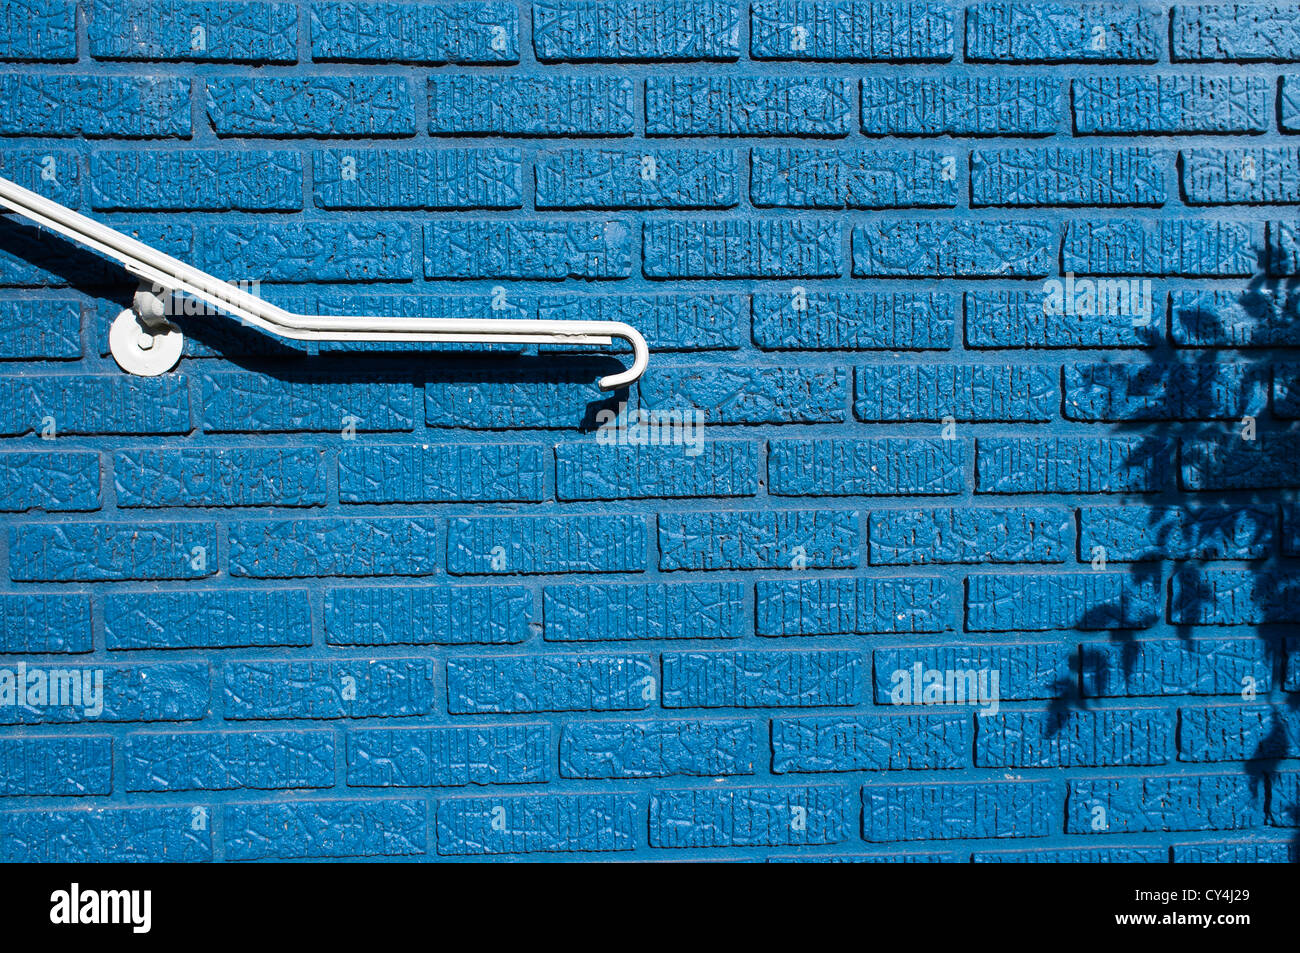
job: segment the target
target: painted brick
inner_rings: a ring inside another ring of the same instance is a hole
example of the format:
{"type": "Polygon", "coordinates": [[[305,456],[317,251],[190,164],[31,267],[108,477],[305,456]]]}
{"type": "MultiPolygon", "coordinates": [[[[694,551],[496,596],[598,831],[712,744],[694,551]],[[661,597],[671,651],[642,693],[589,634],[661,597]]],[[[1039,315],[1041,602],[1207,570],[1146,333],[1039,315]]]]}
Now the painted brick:
{"type": "Polygon", "coordinates": [[[636,655],[613,656],[536,655],[508,657],[504,656],[458,657],[447,661],[448,706],[451,713],[517,713],[555,711],[605,711],[640,710],[651,706],[656,696],[655,675],[649,657],[636,655]]]}
{"type": "Polygon", "coordinates": [[[1268,241],[1267,269],[1272,275],[1300,275],[1300,226],[1292,222],[1268,222],[1266,226],[1268,241]]]}
{"type": "Polygon", "coordinates": [[[897,495],[943,495],[959,493],[965,487],[964,466],[965,451],[961,442],[929,438],[873,438],[863,439],[826,438],[772,440],[769,444],[769,493],[780,496],[897,495]]]}
{"type": "Polygon", "coordinates": [[[182,152],[98,151],[90,157],[91,206],[97,210],[297,211],[303,208],[302,189],[303,165],[301,153],[278,150],[195,150],[182,152]]]}
{"type": "Polygon", "coordinates": [[[643,271],[646,277],[657,279],[683,279],[836,277],[843,272],[842,229],[837,221],[802,218],[796,219],[775,219],[755,218],[720,220],[647,221],[643,226],[643,271]]]}
{"type": "Polygon", "coordinates": [[[1211,762],[1290,758],[1300,757],[1300,712],[1264,705],[1217,705],[1205,707],[1182,707],[1179,714],[1178,759],[1187,762],[1211,762]]]}
{"type": "Polygon", "coordinates": [[[955,207],[958,195],[956,157],[933,150],[904,151],[890,150],[841,151],[837,149],[757,148],[752,151],[751,199],[756,206],[865,209],[907,207],[955,207]]]}
{"type": "Polygon", "coordinates": [[[432,574],[438,562],[438,547],[433,518],[378,517],[374,518],[332,518],[285,520],[249,520],[232,523],[229,529],[229,570],[232,576],[260,578],[330,576],[401,575],[411,576],[432,574]]]}
{"type": "Polygon", "coordinates": [[[1252,61],[1259,60],[1294,61],[1300,58],[1300,16],[1290,4],[1178,4],[1173,8],[1171,58],[1176,61],[1252,61]]]}
{"type": "Polygon", "coordinates": [[[693,367],[663,368],[652,378],[638,383],[642,409],[661,413],[677,411],[702,413],[705,423],[723,424],[804,423],[844,421],[848,390],[848,368],[831,366],[827,368],[777,367],[693,367]]]}
{"type": "Polygon", "coordinates": [[[407,136],[415,134],[415,108],[410,81],[400,76],[367,75],[363,76],[251,77],[209,79],[206,84],[206,106],[209,119],[218,136],[308,136],[347,137],[407,136]]]}
{"type": "Polygon", "coordinates": [[[1049,225],[1021,222],[953,222],[928,220],[924,221],[895,221],[854,227],[852,235],[852,272],[855,277],[956,277],[962,278],[1001,277],[1040,277],[1052,271],[1056,251],[1057,229],[1049,225]]]}
{"type": "Polygon", "coordinates": [[[951,628],[955,609],[951,595],[940,579],[930,577],[909,578],[843,578],[801,581],[761,581],[756,584],[756,632],[762,636],[915,633],[943,632],[951,628]]]}
{"type": "Polygon", "coordinates": [[[975,150],[971,155],[971,206],[1096,206],[1163,205],[1166,199],[1165,181],[1170,155],[1147,147],[975,150]]]}
{"type": "Polygon", "coordinates": [[[1145,76],[1101,76],[1071,80],[1074,126],[1077,134],[1140,134],[1255,133],[1267,131],[1270,96],[1267,81],[1261,77],[1217,77],[1186,75],[1149,75],[1145,76]]]}
{"type": "Polygon", "coordinates": [[[324,612],[325,642],[334,645],[518,643],[528,638],[533,600],[528,590],[520,586],[458,586],[378,587],[370,585],[363,587],[332,588],[326,591],[324,612]]]}
{"type": "Polygon", "coordinates": [[[1083,693],[1092,697],[1238,694],[1252,682],[1258,691],[1267,692],[1272,683],[1272,654],[1267,643],[1259,639],[1216,639],[1203,637],[1194,639],[1158,639],[1104,643],[1083,643],[1079,651],[1083,693]]]}
{"type": "MultiPolygon", "coordinates": [[[[0,149],[0,174],[21,186],[69,207],[75,208],[81,205],[81,163],[76,152],[59,149],[50,150],[0,149]]],[[[4,302],[8,306],[13,306],[14,302],[4,302]]],[[[13,9],[10,4],[3,9],[13,9]]]]}
{"type": "Polygon", "coordinates": [[[1188,775],[1165,777],[1141,777],[1074,779],[1068,781],[1067,833],[1118,833],[1132,831],[1228,830],[1260,825],[1263,818],[1263,785],[1256,784],[1245,773],[1188,775]],[[1099,831],[1093,828],[1096,807],[1104,808],[1106,826],[1099,831]]]}
{"type": "Polygon", "coordinates": [[[542,319],[633,320],[653,350],[688,350],[733,349],[740,345],[740,327],[748,307],[747,296],[724,293],[686,293],[682,294],[658,294],[596,295],[574,294],[539,295],[536,301],[536,315],[542,319]]]}
{"type": "Polygon", "coordinates": [[[730,441],[712,441],[690,447],[671,446],[619,446],[567,443],[556,447],[556,493],[560,500],[602,500],[644,498],[753,496],[759,489],[759,445],[752,442],[730,441]]]}
{"type": "Polygon", "coordinates": [[[447,570],[453,574],[611,572],[640,572],[646,568],[646,524],[644,515],[559,515],[555,516],[515,516],[457,517],[449,521],[447,544],[447,570]]]}
{"type": "Polygon", "coordinates": [[[316,449],[288,450],[258,449],[193,449],[171,450],[134,450],[117,452],[112,460],[117,504],[124,507],[210,506],[314,506],[326,503],[324,452],[316,449]]]}
{"type": "Polygon", "coordinates": [[[1256,570],[1220,569],[1184,570],[1174,575],[1171,588],[1170,617],[1174,623],[1184,625],[1254,625],[1272,622],[1300,622],[1300,585],[1289,574],[1256,570]]]}
{"type": "Polygon", "coordinates": [[[757,511],[678,513],[661,513],[658,524],[659,568],[663,570],[773,569],[842,569],[855,567],[859,561],[859,520],[857,511],[813,510],[769,510],[757,511]]]}
{"type": "MultiPolygon", "coordinates": [[[[20,225],[6,218],[0,224],[0,235],[5,239],[0,246],[0,286],[42,288],[46,289],[70,286],[120,285],[124,280],[121,266],[91,254],[68,242],[51,242],[47,233],[36,227],[20,225]]],[[[142,224],[137,227],[125,226],[129,235],[166,253],[191,258],[194,250],[192,229],[187,225],[166,225],[142,224]]],[[[59,174],[56,162],[55,175],[59,174]]]]}
{"type": "Polygon", "coordinates": [[[1169,308],[1172,340],[1179,347],[1254,347],[1291,346],[1300,344],[1300,296],[1260,288],[1247,291],[1171,291],[1169,308]]]}
{"type": "Polygon", "coordinates": [[[1082,848],[1040,849],[1021,851],[975,851],[972,855],[972,863],[1079,863],[1098,864],[1121,863],[1125,864],[1140,863],[1168,863],[1169,850],[1164,847],[1115,847],[1090,849],[1082,848]]]}
{"type": "Polygon", "coordinates": [[[253,276],[242,280],[286,282],[408,280],[414,275],[415,265],[410,230],[405,223],[354,223],[348,224],[291,222],[287,223],[207,226],[200,231],[204,266],[211,271],[235,276],[253,276]]]}
{"type": "Polygon", "coordinates": [[[1300,440],[1286,434],[1261,435],[1256,441],[1243,441],[1233,434],[1220,439],[1185,439],[1180,441],[1180,480],[1184,489],[1195,490],[1252,489],[1295,486],[1300,480],[1300,440]]]}
{"type": "Polygon", "coordinates": [[[1141,309],[1145,301],[1139,285],[1137,297],[1129,296],[1133,287],[1126,282],[1116,290],[1122,295],[1116,299],[1132,313],[1104,314],[1080,313],[1072,308],[1057,308],[1050,303],[1046,291],[978,291],[965,293],[965,344],[971,348],[1096,348],[1148,346],[1153,343],[1160,320],[1157,303],[1151,301],[1151,315],[1142,314],[1141,309]],[[1142,323],[1148,317],[1154,327],[1142,323]]]}
{"type": "Polygon", "coordinates": [[[230,662],[224,666],[224,712],[227,719],[276,719],[299,718],[326,719],[370,717],[400,717],[427,714],[432,711],[435,662],[431,659],[383,659],[230,662]]]}
{"type": "Polygon", "coordinates": [[[38,593],[0,594],[0,654],[55,653],[86,653],[92,650],[91,602],[88,595],[80,594],[61,595],[38,593]]]}
{"type": "Polygon", "coordinates": [[[46,582],[176,579],[195,579],[216,573],[217,533],[214,523],[62,522],[39,524],[21,524],[11,527],[9,553],[10,575],[15,581],[46,582]]]}
{"type": "Polygon", "coordinates": [[[293,3],[227,2],[220,0],[168,0],[162,4],[140,0],[112,3],[96,0],[89,10],[88,29],[90,55],[98,59],[153,60],[197,60],[201,61],[291,63],[296,62],[297,10],[293,3]]]}
{"type": "Polygon", "coordinates": [[[522,444],[478,445],[427,445],[408,445],[349,447],[339,452],[339,501],[346,503],[370,503],[470,501],[537,501],[545,498],[549,461],[543,446],[522,444]]]}
{"type": "Polygon", "coordinates": [[[325,788],[334,784],[334,740],[331,731],[299,731],[140,733],[128,735],[123,743],[125,766],[125,783],[127,791],[175,791],[253,789],[325,788]]]}
{"type": "Polygon", "coordinates": [[[1172,846],[1173,863],[1296,863],[1300,856],[1300,846],[1283,841],[1231,842],[1222,841],[1194,844],[1176,844],[1172,846]]]}
{"type": "Polygon", "coordinates": [[[1284,204],[1300,202],[1300,149],[1277,147],[1252,148],[1193,148],[1181,150],[1182,186],[1189,204],[1205,205],[1224,204],[1284,204]]]}
{"type": "Polygon", "coordinates": [[[457,2],[437,5],[375,2],[338,2],[314,3],[311,7],[311,56],[315,62],[340,61],[387,63],[398,62],[429,63],[514,63],[518,61],[518,10],[514,4],[490,0],[486,2],[457,2]]]}
{"type": "Polygon", "coordinates": [[[1107,62],[1154,62],[1159,58],[1161,25],[1159,12],[1151,7],[1110,3],[1067,4],[1061,3],[990,2],[971,5],[966,14],[966,58],[970,61],[1018,63],[1107,62]]]}
{"type": "Polygon", "coordinates": [[[853,96],[849,80],[821,78],[739,76],[722,78],[692,77],[653,77],[646,80],[646,134],[652,136],[768,136],[843,137],[850,131],[853,96]]]}
{"type": "Polygon", "coordinates": [[[959,300],[952,294],[904,292],[809,292],[805,290],[788,292],[759,292],[752,297],[754,342],[761,348],[776,350],[877,350],[946,349],[951,347],[959,300]]]}
{"type": "Polygon", "coordinates": [[[162,76],[99,76],[58,74],[29,75],[11,74],[0,76],[0,136],[82,137],[93,138],[188,138],[192,132],[189,78],[162,76]]]}
{"type": "Polygon", "coordinates": [[[299,589],[238,590],[216,589],[183,591],[106,593],[103,597],[104,633],[109,650],[226,648],[245,647],[306,646],[312,643],[311,616],[307,591],[299,589]]]}
{"type": "Polygon", "coordinates": [[[548,794],[505,797],[454,798],[439,800],[437,807],[437,851],[443,855],[482,855],[561,852],[604,852],[632,850],[637,846],[638,810],[634,798],[626,794],[548,794]]]}
{"type": "MultiPolygon", "coordinates": [[[[428,427],[484,430],[593,428],[597,422],[597,410],[590,405],[603,399],[594,382],[595,373],[579,379],[564,370],[539,371],[520,380],[497,371],[464,370],[457,373],[454,380],[428,380],[424,386],[424,408],[428,427]]],[[[615,411],[607,405],[600,410],[615,411]]]]}
{"type": "Polygon", "coordinates": [[[773,773],[794,773],[913,769],[954,769],[968,766],[975,733],[968,713],[955,711],[941,714],[899,714],[820,718],[777,718],[772,723],[773,773]]]}
{"type": "Polygon", "coordinates": [[[356,729],[347,733],[347,784],[353,787],[443,787],[492,784],[546,782],[549,778],[550,729],[543,725],[509,725],[477,727],[440,727],[356,729]]]}
{"type": "Polygon", "coordinates": [[[7,3],[0,7],[0,60],[33,61],[72,61],[76,59],[76,3],[65,0],[32,0],[32,2],[7,3]]]}
{"type": "Polygon", "coordinates": [[[1158,584],[1148,579],[1130,579],[1126,574],[1089,572],[1034,575],[971,575],[967,581],[966,627],[970,631],[996,631],[1068,629],[1074,628],[1087,630],[1148,628],[1158,620],[1160,596],[1158,584]]]}
{"type": "Polygon", "coordinates": [[[1187,219],[1172,220],[1110,220],[1091,222],[1069,222],[1066,227],[1062,256],[1064,270],[1078,274],[1213,277],[1247,276],[1255,272],[1257,255],[1252,247],[1252,227],[1246,223],[1187,219]]]}
{"type": "Polygon", "coordinates": [[[533,4],[533,45],[539,61],[710,60],[734,60],[740,55],[741,4],[720,0],[685,2],[680,0],[542,0],[533,4]]]}
{"type": "MultiPolygon", "coordinates": [[[[0,300],[0,360],[67,360],[81,357],[80,329],[81,315],[80,306],[76,300],[43,298],[35,300],[0,300]]],[[[8,178],[10,170],[0,168],[0,172],[8,178]]]]}
{"type": "Polygon", "coordinates": [[[611,779],[687,776],[715,777],[754,774],[759,752],[759,733],[755,725],[742,721],[712,719],[708,720],[670,720],[650,722],[601,721],[565,725],[560,736],[560,776],[566,778],[611,779]]]}
{"type": "Polygon", "coordinates": [[[1018,642],[1014,644],[979,644],[877,649],[873,653],[874,675],[874,699],[877,704],[892,703],[895,688],[923,681],[926,671],[961,672],[987,670],[998,672],[999,702],[1058,697],[1069,692],[1077,681],[1072,669],[1068,646],[1057,643],[1018,642]],[[919,663],[921,678],[914,676],[919,663]]]}
{"type": "Polygon", "coordinates": [[[1300,364],[1284,364],[1280,363],[1273,366],[1272,399],[1274,413],[1279,417],[1288,418],[1300,418],[1300,364]]]}
{"type": "Polygon", "coordinates": [[[59,686],[56,700],[53,687],[45,704],[7,705],[0,707],[0,725],[22,725],[68,723],[188,721],[202,719],[209,712],[209,668],[207,662],[160,663],[153,662],[130,665],[108,665],[101,663],[59,663],[18,663],[1,669],[0,683],[21,684],[24,664],[29,677],[28,690],[33,689],[30,677],[34,668],[44,671],[50,683],[59,686]],[[82,689],[81,698],[77,698],[77,681],[82,689]],[[56,706],[55,700],[75,702],[56,706]]]}
{"type": "Polygon", "coordinates": [[[1248,414],[1257,414],[1263,407],[1263,384],[1261,369],[1239,364],[1198,364],[1108,363],[1067,365],[1064,371],[1065,415],[1068,419],[1090,421],[1220,419],[1235,419],[1248,414]]]}
{"type": "Polygon", "coordinates": [[[737,205],[740,170],[737,152],[696,149],[657,149],[649,152],[602,149],[575,149],[541,154],[534,163],[536,208],[542,209],[627,208],[641,209],[660,208],[729,208],[737,205]]]}
{"type": "Polygon", "coordinates": [[[870,565],[908,565],[934,563],[1001,563],[1064,562],[1069,552],[1073,520],[1070,510],[1055,507],[938,509],[928,507],[923,509],[877,511],[869,515],[870,565]]]}
{"type": "Polygon", "coordinates": [[[1288,132],[1294,132],[1300,129],[1300,76],[1294,75],[1282,76],[1281,90],[1279,97],[1279,128],[1288,132]]]}
{"type": "Polygon", "coordinates": [[[940,3],[870,2],[863,0],[762,0],[751,5],[751,56],[758,59],[834,60],[908,62],[917,61],[946,61],[953,57],[953,12],[940,3]]]}
{"type": "Polygon", "coordinates": [[[434,135],[560,136],[621,136],[634,132],[634,91],[631,79],[578,76],[525,77],[521,76],[454,75],[429,78],[429,132],[434,135]]]}
{"type": "Polygon", "coordinates": [[[0,813],[0,859],[7,863],[26,862],[62,863],[151,862],[199,862],[212,860],[212,836],[208,826],[198,831],[192,829],[193,810],[183,807],[116,807],[56,811],[47,809],[0,813]]]}
{"type": "Polygon", "coordinates": [[[0,739],[0,796],[60,796],[107,795],[112,793],[112,742],[110,738],[94,736],[67,736],[63,737],[12,737],[0,739]]]}
{"type": "Polygon", "coordinates": [[[1300,826],[1300,772],[1288,771],[1269,775],[1268,821],[1271,826],[1280,827],[1293,827],[1300,826]]]}
{"type": "Polygon", "coordinates": [[[851,819],[846,789],[833,785],[807,785],[709,789],[658,790],[650,797],[649,842],[652,847],[673,848],[733,846],[741,847],[839,843],[849,836],[851,819]]]}
{"type": "Polygon", "coordinates": [[[192,429],[187,378],[177,373],[154,378],[141,378],[124,375],[76,375],[52,374],[32,379],[0,378],[0,433],[19,435],[34,431],[58,436],[80,434],[186,434],[192,429]]]}
{"type": "Polygon", "coordinates": [[[1061,102],[1062,84],[1056,78],[951,78],[926,77],[922,78],[871,78],[861,80],[861,129],[868,136],[1010,135],[1019,136],[1047,135],[1055,131],[1061,122],[1061,102]]]}
{"type": "Polygon", "coordinates": [[[746,606],[748,587],[740,583],[701,583],[630,585],[597,583],[566,586],[546,586],[543,591],[544,638],[549,641],[584,641],[687,639],[727,639],[740,637],[748,626],[746,606]]]}
{"type": "Polygon", "coordinates": [[[344,148],[323,149],[313,153],[314,200],[317,207],[328,209],[436,209],[519,208],[522,200],[522,151],[516,148],[379,149],[370,146],[351,150],[344,148]]]}
{"type": "Polygon", "coordinates": [[[666,708],[747,708],[849,706],[856,704],[860,694],[863,664],[861,654],[845,651],[738,651],[734,652],[670,653],[663,654],[663,703],[666,708]]]}
{"type": "Polygon", "coordinates": [[[979,716],[975,750],[975,764],[982,767],[1031,767],[1035,768],[1166,764],[1174,759],[1175,721],[1173,712],[1156,709],[1108,709],[1103,711],[1005,712],[979,716]]]}
{"type": "Polygon", "coordinates": [[[1254,559],[1268,555],[1273,547],[1274,511],[1272,507],[1249,506],[1207,507],[1193,510],[1170,506],[1145,507],[1128,505],[1121,507],[1088,507],[1080,509],[1080,554],[1092,554],[1097,546],[1104,547],[1106,560],[1119,561],[1163,559],[1254,559]]]}
{"type": "Polygon", "coordinates": [[[100,509],[99,455],[95,453],[56,452],[52,453],[17,452],[0,454],[0,512],[21,512],[33,510],[56,511],[86,511],[100,509]]]}
{"type": "Polygon", "coordinates": [[[632,233],[627,222],[617,220],[566,222],[537,221],[503,222],[485,221],[433,222],[423,226],[425,276],[431,278],[497,278],[559,280],[571,277],[594,279],[626,277],[631,274],[632,233]]]}
{"type": "Polygon", "coordinates": [[[229,804],[224,808],[223,825],[227,860],[332,858],[336,857],[407,856],[426,853],[427,807],[425,801],[404,799],[366,800],[353,799],[229,804]]]}
{"type": "Polygon", "coordinates": [[[229,372],[203,375],[202,381],[203,406],[202,427],[207,432],[302,431],[341,432],[349,426],[356,432],[411,430],[413,425],[413,388],[411,383],[324,377],[281,380],[264,374],[229,372]]]}
{"type": "Polygon", "coordinates": [[[858,419],[868,421],[941,420],[946,417],[967,421],[1044,421],[1052,418],[1059,402],[1056,368],[1033,366],[966,364],[894,364],[859,365],[855,370],[854,413],[858,419]]]}
{"type": "Polygon", "coordinates": [[[978,838],[1042,837],[1055,832],[1064,808],[1063,792],[1059,784],[1049,781],[1018,780],[993,782],[867,784],[862,787],[863,819],[862,837],[869,842],[978,838]]]}

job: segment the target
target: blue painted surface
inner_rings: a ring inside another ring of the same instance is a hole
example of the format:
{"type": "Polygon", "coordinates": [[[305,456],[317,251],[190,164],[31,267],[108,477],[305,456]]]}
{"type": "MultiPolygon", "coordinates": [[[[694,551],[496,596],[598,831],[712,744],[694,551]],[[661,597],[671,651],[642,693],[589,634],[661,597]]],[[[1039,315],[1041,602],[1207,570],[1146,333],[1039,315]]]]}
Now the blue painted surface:
{"type": "Polygon", "coordinates": [[[1300,857],[1300,510],[1299,372],[1300,9],[1291,4],[869,2],[865,0],[460,0],[448,3],[0,0],[0,173],[289,307],[318,313],[628,320],[650,340],[652,366],[630,393],[596,389],[612,358],[568,346],[283,345],[209,314],[181,313],[187,356],[161,379],[129,378],[108,357],[107,326],[135,288],[124,271],[21,225],[0,221],[0,674],[55,669],[103,683],[102,704],[0,704],[0,860],[856,859],[959,862],[1282,861],[1300,857]],[[1151,316],[1044,311],[1050,284],[1067,276],[1150,280],[1151,316]],[[927,671],[996,674],[997,703],[897,704],[898,677],[927,671]],[[601,440],[600,422],[642,411],[702,421],[676,444],[601,440]]]}

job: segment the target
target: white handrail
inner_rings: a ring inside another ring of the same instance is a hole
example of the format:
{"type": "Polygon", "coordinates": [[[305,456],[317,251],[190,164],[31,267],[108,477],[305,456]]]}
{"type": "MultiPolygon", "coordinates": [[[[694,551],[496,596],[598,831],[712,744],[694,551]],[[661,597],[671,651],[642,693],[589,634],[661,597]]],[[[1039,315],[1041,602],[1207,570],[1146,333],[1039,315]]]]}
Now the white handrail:
{"type": "Polygon", "coordinates": [[[127,271],[167,292],[183,292],[272,335],[291,340],[366,341],[401,341],[459,343],[559,343],[573,345],[610,345],[615,338],[626,340],[634,350],[632,364],[622,372],[600,378],[599,387],[610,391],[636,382],[648,365],[649,351],[643,336],[632,325],[615,321],[455,318],[303,315],[287,311],[0,176],[0,205],[123,265],[127,271]]]}

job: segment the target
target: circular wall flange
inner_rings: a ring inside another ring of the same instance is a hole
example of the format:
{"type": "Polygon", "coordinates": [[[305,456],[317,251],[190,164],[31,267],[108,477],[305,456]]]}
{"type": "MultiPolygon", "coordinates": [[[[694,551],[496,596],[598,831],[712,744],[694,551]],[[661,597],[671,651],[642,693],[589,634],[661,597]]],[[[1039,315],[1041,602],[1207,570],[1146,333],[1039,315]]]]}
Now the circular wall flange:
{"type": "Polygon", "coordinates": [[[128,373],[139,376],[159,376],[175,367],[181,356],[184,340],[183,334],[171,324],[163,325],[161,331],[153,331],[141,322],[133,310],[125,309],[115,318],[110,328],[109,341],[111,354],[118,365],[128,373]]]}

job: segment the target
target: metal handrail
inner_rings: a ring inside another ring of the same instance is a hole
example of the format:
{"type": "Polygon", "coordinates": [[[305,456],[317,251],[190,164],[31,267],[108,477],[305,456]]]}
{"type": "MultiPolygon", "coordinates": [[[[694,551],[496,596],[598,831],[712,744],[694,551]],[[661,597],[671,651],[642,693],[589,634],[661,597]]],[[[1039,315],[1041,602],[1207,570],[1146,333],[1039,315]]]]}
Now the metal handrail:
{"type": "MultiPolygon", "coordinates": [[[[559,343],[569,345],[609,345],[616,338],[628,341],[634,353],[631,365],[621,372],[603,377],[598,382],[601,389],[613,390],[638,381],[648,364],[649,350],[643,336],[632,325],[615,321],[354,316],[303,315],[288,311],[0,176],[0,205],[121,264],[127,271],[169,293],[184,293],[261,330],[284,339],[304,341],[402,341],[452,343],[559,343]]],[[[114,355],[127,371],[141,373],[125,366],[115,350],[114,355]]],[[[148,334],[148,323],[141,323],[142,330],[148,334]]],[[[169,327],[168,336],[178,333],[169,327]]]]}

